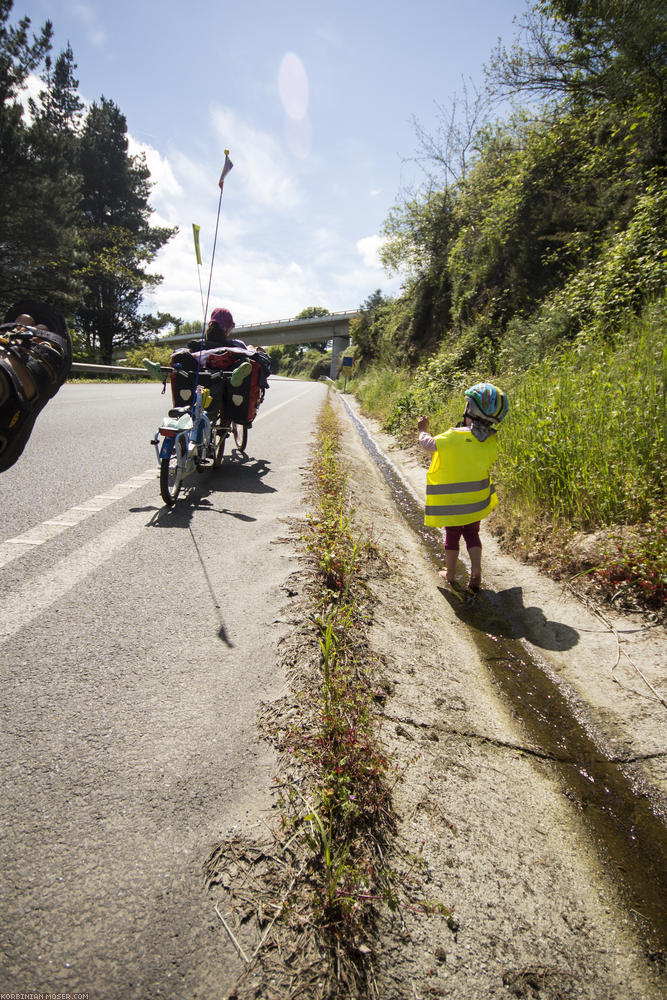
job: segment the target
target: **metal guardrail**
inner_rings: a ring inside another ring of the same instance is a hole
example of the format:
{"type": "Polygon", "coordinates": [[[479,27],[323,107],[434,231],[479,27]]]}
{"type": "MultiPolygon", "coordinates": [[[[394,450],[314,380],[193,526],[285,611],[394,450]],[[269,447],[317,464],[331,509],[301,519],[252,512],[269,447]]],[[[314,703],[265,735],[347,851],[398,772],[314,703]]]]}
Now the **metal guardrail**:
{"type": "MultiPolygon", "coordinates": [[[[107,375],[140,374],[148,377],[150,374],[146,368],[136,368],[123,366],[105,365],[73,362],[71,368],[71,373],[81,373],[107,375]]],[[[168,374],[172,370],[168,367],[161,366],[161,370],[164,374],[168,374]]]]}

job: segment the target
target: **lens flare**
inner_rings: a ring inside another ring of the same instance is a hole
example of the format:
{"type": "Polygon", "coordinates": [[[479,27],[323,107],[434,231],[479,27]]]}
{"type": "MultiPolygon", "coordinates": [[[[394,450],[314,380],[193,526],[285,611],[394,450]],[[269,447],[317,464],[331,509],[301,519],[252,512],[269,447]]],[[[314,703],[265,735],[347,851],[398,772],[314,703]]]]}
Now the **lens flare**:
{"type": "Polygon", "coordinates": [[[298,56],[291,52],[287,52],[283,58],[279,70],[278,84],[281,101],[287,116],[296,121],[301,121],[306,118],[308,111],[309,94],[308,79],[304,66],[298,56]]]}

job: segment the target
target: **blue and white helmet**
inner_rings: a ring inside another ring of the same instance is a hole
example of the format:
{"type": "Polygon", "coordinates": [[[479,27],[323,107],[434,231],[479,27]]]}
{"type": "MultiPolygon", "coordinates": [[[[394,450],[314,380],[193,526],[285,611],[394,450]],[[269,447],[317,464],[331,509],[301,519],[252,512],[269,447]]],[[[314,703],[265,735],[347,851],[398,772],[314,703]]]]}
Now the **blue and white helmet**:
{"type": "Polygon", "coordinates": [[[508,411],[508,402],[507,397],[501,389],[488,382],[480,382],[465,391],[466,401],[465,415],[495,424],[501,423],[508,411]]]}

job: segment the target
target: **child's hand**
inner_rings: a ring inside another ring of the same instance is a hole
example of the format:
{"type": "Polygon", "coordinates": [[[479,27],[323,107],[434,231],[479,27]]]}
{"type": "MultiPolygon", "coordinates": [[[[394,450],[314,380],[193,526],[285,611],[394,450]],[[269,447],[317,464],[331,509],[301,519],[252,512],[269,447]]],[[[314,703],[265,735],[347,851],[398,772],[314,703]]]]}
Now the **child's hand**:
{"type": "Polygon", "coordinates": [[[418,418],[417,427],[420,432],[428,430],[429,426],[429,417],[424,415],[418,418]]]}

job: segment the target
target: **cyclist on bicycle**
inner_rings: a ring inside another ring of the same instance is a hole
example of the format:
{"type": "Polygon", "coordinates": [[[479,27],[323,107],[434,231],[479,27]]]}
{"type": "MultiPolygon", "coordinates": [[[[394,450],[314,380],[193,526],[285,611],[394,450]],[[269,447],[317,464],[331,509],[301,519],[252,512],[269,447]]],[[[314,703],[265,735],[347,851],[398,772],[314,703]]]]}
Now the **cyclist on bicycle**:
{"type": "Polygon", "coordinates": [[[254,352],[254,347],[237,338],[233,338],[229,336],[236,324],[231,313],[227,308],[218,307],[212,310],[210,320],[205,335],[205,348],[216,346],[238,348],[254,352]]]}

